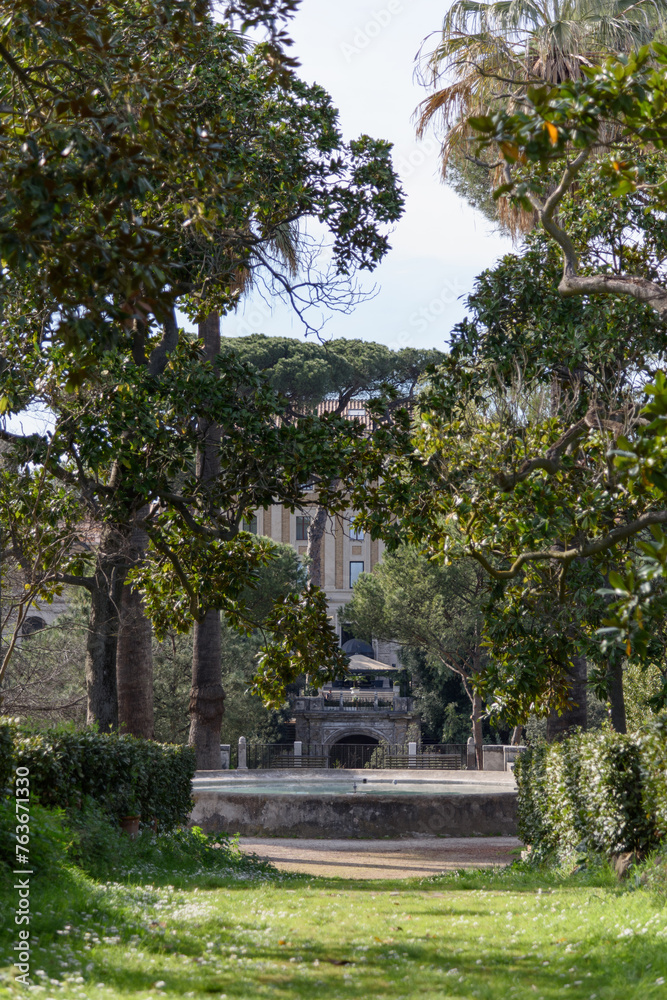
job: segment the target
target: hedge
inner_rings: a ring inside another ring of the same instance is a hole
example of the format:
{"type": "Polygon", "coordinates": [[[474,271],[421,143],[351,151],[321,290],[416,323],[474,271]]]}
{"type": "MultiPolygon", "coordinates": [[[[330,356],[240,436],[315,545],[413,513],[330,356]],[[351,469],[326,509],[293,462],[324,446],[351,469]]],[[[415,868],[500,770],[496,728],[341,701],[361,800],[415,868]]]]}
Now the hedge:
{"type": "Polygon", "coordinates": [[[8,722],[0,722],[0,796],[10,785],[14,767],[14,753],[12,725],[8,722]]]}
{"type": "Polygon", "coordinates": [[[538,860],[552,853],[595,852],[610,856],[628,851],[646,852],[656,847],[667,832],[667,722],[665,718],[640,736],[627,736],[608,731],[591,733],[579,732],[556,744],[539,743],[520,755],[515,768],[518,790],[518,833],[538,860]]]}
{"type": "Polygon", "coordinates": [[[640,738],[640,744],[644,768],[645,800],[646,811],[654,818],[657,835],[661,840],[667,838],[667,716],[661,716],[646,727],[640,738]]]}
{"type": "Polygon", "coordinates": [[[35,733],[14,731],[15,765],[29,767],[31,793],[46,807],[80,807],[85,797],[91,797],[116,818],[140,814],[144,822],[156,821],[164,830],[186,822],[192,808],[191,785],[196,765],[194,749],[186,746],[162,744],[126,735],[102,735],[90,730],[81,731],[56,729],[35,733]]]}

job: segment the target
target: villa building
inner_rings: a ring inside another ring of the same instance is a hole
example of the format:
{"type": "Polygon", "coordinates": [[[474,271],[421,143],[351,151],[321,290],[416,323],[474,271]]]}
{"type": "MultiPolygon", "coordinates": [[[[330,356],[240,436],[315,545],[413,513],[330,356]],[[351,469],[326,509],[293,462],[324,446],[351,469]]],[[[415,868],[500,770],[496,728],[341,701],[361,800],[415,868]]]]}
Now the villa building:
{"type": "MultiPolygon", "coordinates": [[[[322,559],[323,589],[326,594],[334,625],[338,631],[343,643],[348,637],[338,623],[338,610],[351,600],[354,583],[361,573],[370,572],[381,559],[384,547],[382,542],[372,539],[354,527],[351,513],[347,515],[336,515],[328,518],[322,545],[322,559]]],[[[274,505],[266,510],[258,510],[249,525],[252,531],[292,546],[301,557],[307,555],[309,515],[292,512],[288,509],[279,505],[274,505]]],[[[375,659],[391,666],[399,663],[394,644],[373,641],[373,654],[375,659]]]]}

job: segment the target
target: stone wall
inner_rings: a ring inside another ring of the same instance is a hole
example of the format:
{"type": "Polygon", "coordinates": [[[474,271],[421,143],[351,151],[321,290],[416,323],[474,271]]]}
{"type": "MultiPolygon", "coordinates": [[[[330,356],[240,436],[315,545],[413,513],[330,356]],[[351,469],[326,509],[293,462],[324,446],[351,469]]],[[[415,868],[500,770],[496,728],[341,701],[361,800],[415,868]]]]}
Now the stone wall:
{"type": "Polygon", "coordinates": [[[302,795],[195,791],[195,806],[190,822],[208,832],[238,833],[244,836],[338,838],[437,836],[463,837],[478,836],[516,836],[516,794],[508,789],[491,793],[396,795],[369,794],[353,795],[318,794],[302,795]]]}

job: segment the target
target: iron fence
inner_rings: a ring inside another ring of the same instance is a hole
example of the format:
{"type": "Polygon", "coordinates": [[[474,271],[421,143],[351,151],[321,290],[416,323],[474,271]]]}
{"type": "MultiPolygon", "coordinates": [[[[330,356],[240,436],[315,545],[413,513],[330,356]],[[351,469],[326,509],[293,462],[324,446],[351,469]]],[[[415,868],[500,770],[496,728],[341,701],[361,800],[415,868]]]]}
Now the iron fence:
{"type": "Polygon", "coordinates": [[[367,766],[371,768],[406,768],[463,770],[468,768],[468,749],[466,744],[438,744],[418,745],[415,754],[410,754],[408,747],[404,745],[398,746],[391,746],[383,744],[373,748],[374,752],[367,766]]]}
{"type": "Polygon", "coordinates": [[[317,745],[249,743],[247,747],[247,768],[252,769],[278,769],[302,767],[327,767],[327,756],[322,747],[317,745]],[[294,752],[300,746],[302,752],[294,752]]]}
{"type": "MultiPolygon", "coordinates": [[[[252,741],[247,744],[247,769],[335,768],[352,769],[381,769],[404,768],[465,770],[468,765],[467,744],[440,744],[418,745],[415,753],[411,753],[407,744],[392,745],[387,743],[375,744],[336,744],[329,746],[321,744],[295,743],[268,744],[252,741]]],[[[238,752],[236,747],[231,747],[230,768],[238,767],[238,752]]]]}

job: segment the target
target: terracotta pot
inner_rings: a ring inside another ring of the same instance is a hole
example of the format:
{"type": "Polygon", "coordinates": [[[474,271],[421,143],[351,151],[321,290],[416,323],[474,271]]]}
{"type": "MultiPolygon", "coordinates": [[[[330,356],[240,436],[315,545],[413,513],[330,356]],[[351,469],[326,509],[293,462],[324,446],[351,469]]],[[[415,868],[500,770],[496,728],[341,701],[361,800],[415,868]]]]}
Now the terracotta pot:
{"type": "Polygon", "coordinates": [[[120,821],[121,828],[131,839],[135,839],[138,836],[141,817],[140,815],[134,815],[122,817],[120,821]]]}

